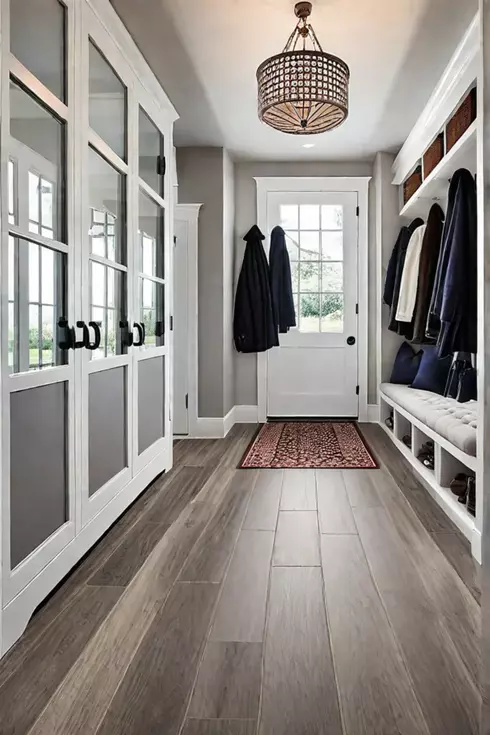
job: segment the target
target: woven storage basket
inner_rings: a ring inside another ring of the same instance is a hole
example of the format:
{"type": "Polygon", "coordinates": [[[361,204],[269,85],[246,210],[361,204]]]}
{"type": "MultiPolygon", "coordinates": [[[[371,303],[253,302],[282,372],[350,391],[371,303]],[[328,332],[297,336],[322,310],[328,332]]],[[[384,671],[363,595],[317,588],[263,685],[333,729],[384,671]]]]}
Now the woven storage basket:
{"type": "Polygon", "coordinates": [[[422,168],[420,165],[406,180],[403,185],[404,199],[405,205],[411,198],[422,184],[422,168]]]}
{"type": "Polygon", "coordinates": [[[456,112],[447,124],[446,131],[446,151],[449,151],[462,136],[475,120],[477,116],[477,89],[472,89],[456,112]]]}
{"type": "Polygon", "coordinates": [[[425,180],[441,161],[444,155],[444,136],[442,132],[433,142],[424,155],[423,160],[423,176],[425,180]]]}

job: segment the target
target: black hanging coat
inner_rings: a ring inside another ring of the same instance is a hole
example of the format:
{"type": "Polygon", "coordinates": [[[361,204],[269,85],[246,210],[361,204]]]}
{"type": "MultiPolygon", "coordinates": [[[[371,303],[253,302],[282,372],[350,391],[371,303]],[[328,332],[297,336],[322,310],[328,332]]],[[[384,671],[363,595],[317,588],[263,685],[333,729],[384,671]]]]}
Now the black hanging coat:
{"type": "Polygon", "coordinates": [[[475,354],[477,350],[477,204],[475,180],[471,172],[465,169],[459,169],[452,177],[448,198],[448,207],[441,251],[428,321],[428,333],[433,336],[438,327],[437,342],[438,353],[441,358],[456,352],[466,352],[475,354]]]}
{"type": "Polygon", "coordinates": [[[278,332],[274,320],[270,282],[269,266],[262,242],[265,238],[258,227],[254,225],[244,238],[247,243],[236,292],[234,318],[234,340],[237,351],[246,353],[257,352],[262,352],[279,345],[278,332]]]}
{"type": "Polygon", "coordinates": [[[295,307],[292,292],[292,281],[289,254],[287,250],[284,230],[279,226],[275,226],[271,233],[269,258],[270,280],[275,324],[279,329],[279,333],[287,333],[291,327],[296,327],[295,307]]]}
{"type": "Polygon", "coordinates": [[[392,288],[390,318],[389,329],[394,332],[403,333],[404,328],[396,319],[402,277],[406,256],[407,250],[411,237],[417,228],[424,224],[422,219],[417,218],[407,227],[402,227],[395,248],[397,252],[395,274],[392,288]]]}

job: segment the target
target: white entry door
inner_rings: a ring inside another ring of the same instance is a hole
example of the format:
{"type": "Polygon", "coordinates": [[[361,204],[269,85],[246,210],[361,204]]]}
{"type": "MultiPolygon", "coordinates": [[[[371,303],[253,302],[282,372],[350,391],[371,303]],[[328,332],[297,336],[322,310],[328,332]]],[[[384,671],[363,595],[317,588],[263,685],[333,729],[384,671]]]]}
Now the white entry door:
{"type": "Polygon", "coordinates": [[[269,192],[267,199],[268,234],[275,225],[281,225],[286,232],[288,250],[290,255],[297,326],[287,334],[280,335],[280,346],[268,352],[267,413],[269,417],[358,417],[358,237],[358,192],[269,192]]]}

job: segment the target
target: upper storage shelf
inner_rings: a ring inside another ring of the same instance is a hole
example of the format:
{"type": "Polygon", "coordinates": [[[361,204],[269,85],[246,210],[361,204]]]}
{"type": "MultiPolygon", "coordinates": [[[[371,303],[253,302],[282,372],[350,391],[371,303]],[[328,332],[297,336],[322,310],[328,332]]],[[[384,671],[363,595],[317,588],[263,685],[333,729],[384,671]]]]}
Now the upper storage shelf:
{"type": "Polygon", "coordinates": [[[435,201],[444,200],[447,196],[449,182],[455,172],[462,167],[476,173],[477,157],[477,121],[475,120],[450,151],[445,155],[437,166],[422,183],[419,188],[401,209],[400,216],[413,220],[416,217],[426,217],[431,205],[435,201]]]}
{"type": "Polygon", "coordinates": [[[393,184],[399,186],[402,193],[400,200],[400,215],[408,219],[417,216],[427,216],[431,201],[444,200],[447,195],[449,179],[458,168],[465,167],[476,173],[477,157],[477,130],[478,120],[474,121],[459,140],[451,147],[447,144],[446,135],[447,124],[475,84],[478,76],[480,42],[479,35],[479,14],[476,15],[455,52],[424,110],[399,153],[393,165],[393,184]],[[435,168],[421,181],[421,173],[413,188],[419,187],[405,204],[403,194],[403,185],[421,163],[425,153],[438,138],[443,140],[445,154],[435,168]]]}

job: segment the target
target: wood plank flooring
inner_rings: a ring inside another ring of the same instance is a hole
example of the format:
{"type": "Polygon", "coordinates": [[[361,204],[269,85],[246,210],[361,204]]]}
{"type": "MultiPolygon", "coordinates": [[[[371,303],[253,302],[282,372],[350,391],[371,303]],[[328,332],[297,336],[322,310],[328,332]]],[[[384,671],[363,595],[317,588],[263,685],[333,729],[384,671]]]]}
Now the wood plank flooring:
{"type": "Polygon", "coordinates": [[[33,617],[23,637],[0,663],[0,735],[359,735],[477,735],[480,704],[480,570],[471,557],[468,544],[418,482],[379,426],[365,425],[361,429],[381,465],[379,470],[239,470],[235,469],[257,427],[237,424],[225,440],[182,440],[175,444],[175,469],[156,479],[33,617]]]}

